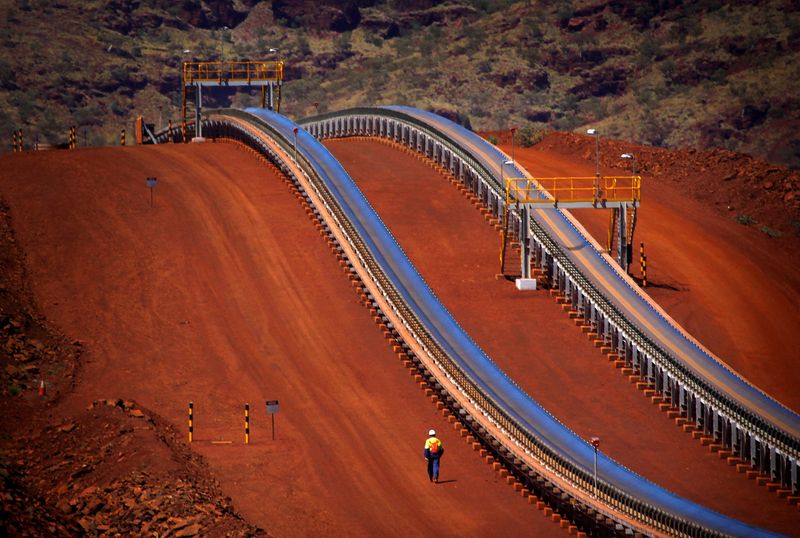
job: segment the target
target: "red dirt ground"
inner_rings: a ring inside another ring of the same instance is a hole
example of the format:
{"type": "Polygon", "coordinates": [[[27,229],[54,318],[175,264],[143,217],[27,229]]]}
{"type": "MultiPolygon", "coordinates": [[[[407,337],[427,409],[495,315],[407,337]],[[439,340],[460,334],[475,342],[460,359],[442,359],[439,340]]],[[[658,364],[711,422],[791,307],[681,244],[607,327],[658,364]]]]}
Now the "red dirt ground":
{"type": "Polygon", "coordinates": [[[563,535],[563,531],[526,503],[466,446],[411,380],[365,311],[329,250],[285,185],[246,152],[226,143],[167,147],[111,148],[3,156],[0,194],[9,202],[18,240],[26,253],[29,276],[42,313],[67,334],[84,342],[83,364],[75,391],[49,411],[54,419],[77,416],[96,398],[131,399],[184,428],[187,402],[195,401],[195,445],[237,510],[250,522],[276,535],[509,535],[523,527],[534,535],[563,535]],[[430,426],[440,430],[447,452],[443,465],[443,484],[433,486],[426,478],[420,447],[430,426]],[[271,440],[263,400],[280,399],[276,442],[271,440]],[[250,446],[243,445],[243,402],[252,406],[252,437],[250,446]],[[156,176],[155,207],[149,207],[145,177],[156,176]]]}
{"type": "MultiPolygon", "coordinates": [[[[325,143],[353,177],[439,298],[484,350],[527,391],[581,437],[601,436],[605,452],[630,468],[680,494],[740,519],[786,533],[797,533],[800,515],[773,495],[745,479],[680,430],[635,390],[585,338],[550,296],[543,293],[519,294],[510,282],[493,278],[498,271],[499,236],[453,186],[423,162],[387,145],[372,141],[352,140],[325,143]]],[[[768,290],[785,287],[793,293],[786,302],[770,293],[761,305],[758,292],[750,305],[732,301],[728,318],[751,317],[760,324],[796,322],[796,311],[791,310],[791,300],[798,292],[797,286],[778,283],[757,288],[768,290]],[[768,311],[770,321],[762,322],[750,309],[768,311]]],[[[797,407],[796,382],[786,356],[766,353],[771,369],[761,377],[781,398],[797,407]]],[[[690,221],[672,218],[665,208],[660,215],[662,228],[680,238],[707,234],[702,219],[690,221]]],[[[693,317],[681,314],[694,312],[691,307],[677,309],[670,305],[674,315],[701,339],[718,329],[716,324],[702,325],[709,319],[703,310],[693,317]],[[696,326],[706,327],[706,332],[697,335],[696,326]]],[[[541,175],[584,174],[584,168],[552,153],[545,158],[531,152],[537,163],[548,162],[549,170],[541,175]]],[[[716,290],[708,279],[696,279],[682,295],[701,305],[716,290]]],[[[668,247],[653,247],[651,256],[657,261],[653,276],[657,283],[669,278],[668,247]]],[[[797,335],[777,331],[769,345],[789,350],[797,335]]],[[[725,235],[715,248],[724,257],[742,246],[725,235]]],[[[742,349],[759,348],[751,331],[742,349]]],[[[649,244],[660,239],[645,228],[649,244]]],[[[758,378],[758,368],[745,372],[751,379],[758,378]]],[[[732,266],[729,271],[737,278],[738,267],[732,266]]],[[[704,260],[696,259],[697,271],[704,260]]],[[[746,264],[744,278],[752,264],[746,264]]]]}

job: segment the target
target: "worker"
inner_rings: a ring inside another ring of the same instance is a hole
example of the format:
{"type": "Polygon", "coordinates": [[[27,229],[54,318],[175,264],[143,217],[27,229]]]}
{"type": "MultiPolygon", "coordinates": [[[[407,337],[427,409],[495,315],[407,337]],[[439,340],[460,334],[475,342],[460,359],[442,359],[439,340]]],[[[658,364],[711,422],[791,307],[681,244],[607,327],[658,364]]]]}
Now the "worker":
{"type": "Polygon", "coordinates": [[[427,462],[427,469],[430,482],[438,483],[440,464],[440,460],[444,453],[444,449],[441,441],[436,436],[435,430],[431,429],[428,433],[428,438],[425,443],[424,448],[424,456],[427,462]]]}

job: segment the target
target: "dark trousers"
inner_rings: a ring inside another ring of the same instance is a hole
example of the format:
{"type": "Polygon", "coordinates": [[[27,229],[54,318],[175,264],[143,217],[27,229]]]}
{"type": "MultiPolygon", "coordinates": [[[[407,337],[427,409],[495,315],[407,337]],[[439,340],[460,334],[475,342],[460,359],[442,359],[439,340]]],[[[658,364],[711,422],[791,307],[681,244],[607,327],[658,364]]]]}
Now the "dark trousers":
{"type": "Polygon", "coordinates": [[[440,458],[429,458],[427,464],[427,468],[429,479],[430,480],[438,479],[439,473],[440,462],[440,458]]]}

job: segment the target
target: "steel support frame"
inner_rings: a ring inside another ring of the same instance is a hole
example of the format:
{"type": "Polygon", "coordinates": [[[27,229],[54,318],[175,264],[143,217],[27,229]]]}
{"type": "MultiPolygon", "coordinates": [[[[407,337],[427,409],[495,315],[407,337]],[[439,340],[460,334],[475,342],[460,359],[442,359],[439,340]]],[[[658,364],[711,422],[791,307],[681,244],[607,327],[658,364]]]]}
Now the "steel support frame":
{"type": "MultiPolygon", "coordinates": [[[[493,433],[484,427],[451,397],[447,395],[445,399],[448,407],[455,406],[461,420],[475,436],[487,442],[498,461],[504,461],[514,468],[520,479],[527,483],[530,491],[556,508],[566,517],[570,518],[585,529],[592,529],[605,535],[613,529],[633,534],[633,530],[627,522],[623,525],[613,518],[614,512],[607,512],[604,508],[586,505],[581,501],[567,496],[568,494],[542,476],[537,471],[518,458],[504,445],[506,437],[495,438],[493,433]]],[[[290,177],[294,177],[292,173],[263,142],[259,142],[252,137],[222,124],[217,124],[215,135],[227,135],[243,141],[266,156],[278,166],[290,177]]],[[[454,379],[447,377],[468,398],[471,404],[509,439],[520,439],[508,429],[514,426],[504,420],[497,420],[487,412],[486,406],[479,402],[454,379]]],[[[664,522],[665,514],[646,515],[650,524],[661,530],[669,528],[664,522]]],[[[365,269],[398,315],[401,315],[374,275],[365,264],[365,269]]],[[[430,382],[434,379],[415,355],[411,360],[421,368],[426,379],[430,382]]],[[[413,328],[402,321],[414,338],[421,344],[426,352],[431,352],[413,332],[413,328]]],[[[343,227],[341,222],[337,221],[338,226],[350,244],[355,248],[352,239],[343,227]]],[[[522,448],[527,455],[538,457],[533,451],[515,441],[518,447],[522,448]]],[[[541,462],[552,469],[554,462],[551,458],[546,458],[541,462]]],[[[441,393],[443,388],[440,384],[434,382],[434,389],[441,393]]],[[[566,479],[574,483],[576,476],[567,476],[566,479]]],[[[309,203],[313,203],[307,194],[302,194],[309,203]]],[[[402,347],[408,351],[410,347],[403,341],[402,347]]],[[[389,330],[397,334],[388,322],[389,330]]],[[[326,203],[325,208],[332,209],[326,203]]],[[[436,366],[442,367],[437,361],[436,366]]]]}
{"type": "MultiPolygon", "coordinates": [[[[593,330],[609,342],[611,332],[615,331],[623,335],[612,348],[611,352],[622,354],[626,352],[618,343],[624,341],[629,345],[634,366],[640,375],[653,384],[660,395],[672,403],[674,387],[680,392],[690,396],[709,413],[707,418],[696,410],[694,414],[697,426],[702,427],[727,449],[734,450],[732,437],[724,438],[722,431],[736,426],[742,437],[741,447],[754,445],[753,440],[764,445],[758,433],[743,421],[736,421],[707,401],[697,382],[662,359],[659,355],[650,352],[651,345],[642,345],[641,339],[618,326],[604,310],[598,306],[594,293],[587,290],[567,271],[563,269],[546,245],[547,237],[532,232],[523,243],[531,245],[520,265],[530,267],[531,252],[539,252],[540,265],[544,275],[557,285],[561,279],[576,291],[579,305],[589,305],[589,317],[588,321],[593,330]]],[[[388,138],[426,155],[442,166],[451,170],[459,181],[483,201],[496,217],[500,218],[505,208],[501,185],[489,182],[473,163],[456,148],[449,148],[450,153],[445,160],[445,151],[433,151],[434,144],[448,145],[434,134],[401,119],[359,114],[346,116],[347,122],[338,117],[307,122],[303,127],[318,139],[353,136],[380,136],[388,138]],[[369,117],[386,120],[387,129],[375,129],[376,122],[369,117]],[[453,159],[459,163],[453,166],[453,159]]],[[[770,456],[758,459],[762,472],[781,479],[781,486],[796,495],[799,491],[800,459],[797,454],[770,443],[767,449],[770,456]]],[[[624,208],[620,209],[618,259],[627,262],[627,245],[625,216],[626,212],[624,208]]],[[[529,232],[535,224],[530,215],[530,210],[524,211],[510,207],[509,215],[514,214],[517,221],[530,220],[529,232]]],[[[678,408],[688,417],[688,406],[678,408]]],[[[740,457],[746,454],[739,452],[740,457]]]]}

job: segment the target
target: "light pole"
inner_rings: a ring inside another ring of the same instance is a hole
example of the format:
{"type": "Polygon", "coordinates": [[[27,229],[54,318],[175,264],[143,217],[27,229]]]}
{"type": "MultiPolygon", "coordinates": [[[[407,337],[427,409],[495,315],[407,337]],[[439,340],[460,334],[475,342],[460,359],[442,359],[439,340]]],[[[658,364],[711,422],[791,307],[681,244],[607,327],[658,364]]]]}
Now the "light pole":
{"type": "Polygon", "coordinates": [[[629,153],[624,153],[619,156],[623,159],[628,159],[632,161],[632,176],[636,176],[637,167],[636,164],[636,159],[635,154],[629,153]]]}
{"type": "Polygon", "coordinates": [[[502,240],[501,245],[501,263],[500,272],[504,273],[504,265],[505,251],[506,237],[509,218],[508,216],[509,212],[508,203],[509,203],[508,190],[504,176],[504,168],[508,165],[513,165],[513,160],[506,160],[501,163],[500,169],[501,175],[501,184],[505,195],[503,203],[504,205],[504,209],[502,213],[501,230],[501,236],[502,240]]]}
{"type": "Polygon", "coordinates": [[[508,199],[508,189],[505,181],[504,174],[504,170],[505,166],[511,165],[515,164],[513,160],[507,160],[502,163],[500,168],[501,174],[501,184],[503,187],[504,191],[506,194],[506,199],[508,199]]]}
{"type": "Polygon", "coordinates": [[[597,497],[597,459],[598,449],[600,445],[600,437],[591,437],[591,443],[594,449],[594,496],[597,497]]]}
{"type": "Polygon", "coordinates": [[[294,127],[293,129],[294,137],[294,161],[296,165],[297,163],[297,141],[298,127],[294,127]]]}
{"type": "Polygon", "coordinates": [[[226,26],[222,26],[224,27],[220,30],[220,62],[224,61],[223,60],[224,54],[224,32],[228,31],[230,29],[226,26]]]}
{"type": "Polygon", "coordinates": [[[586,133],[595,137],[596,155],[596,164],[595,187],[595,202],[600,198],[602,194],[600,190],[600,174],[599,151],[599,132],[594,128],[588,128],[586,133]]]}
{"type": "Polygon", "coordinates": [[[511,134],[511,139],[512,159],[515,163],[514,148],[514,140],[517,129],[516,127],[512,127],[510,130],[511,134]]]}
{"type": "Polygon", "coordinates": [[[595,137],[596,145],[595,143],[596,149],[596,175],[599,179],[600,175],[599,152],[599,132],[594,128],[588,128],[586,133],[595,137]]]}

